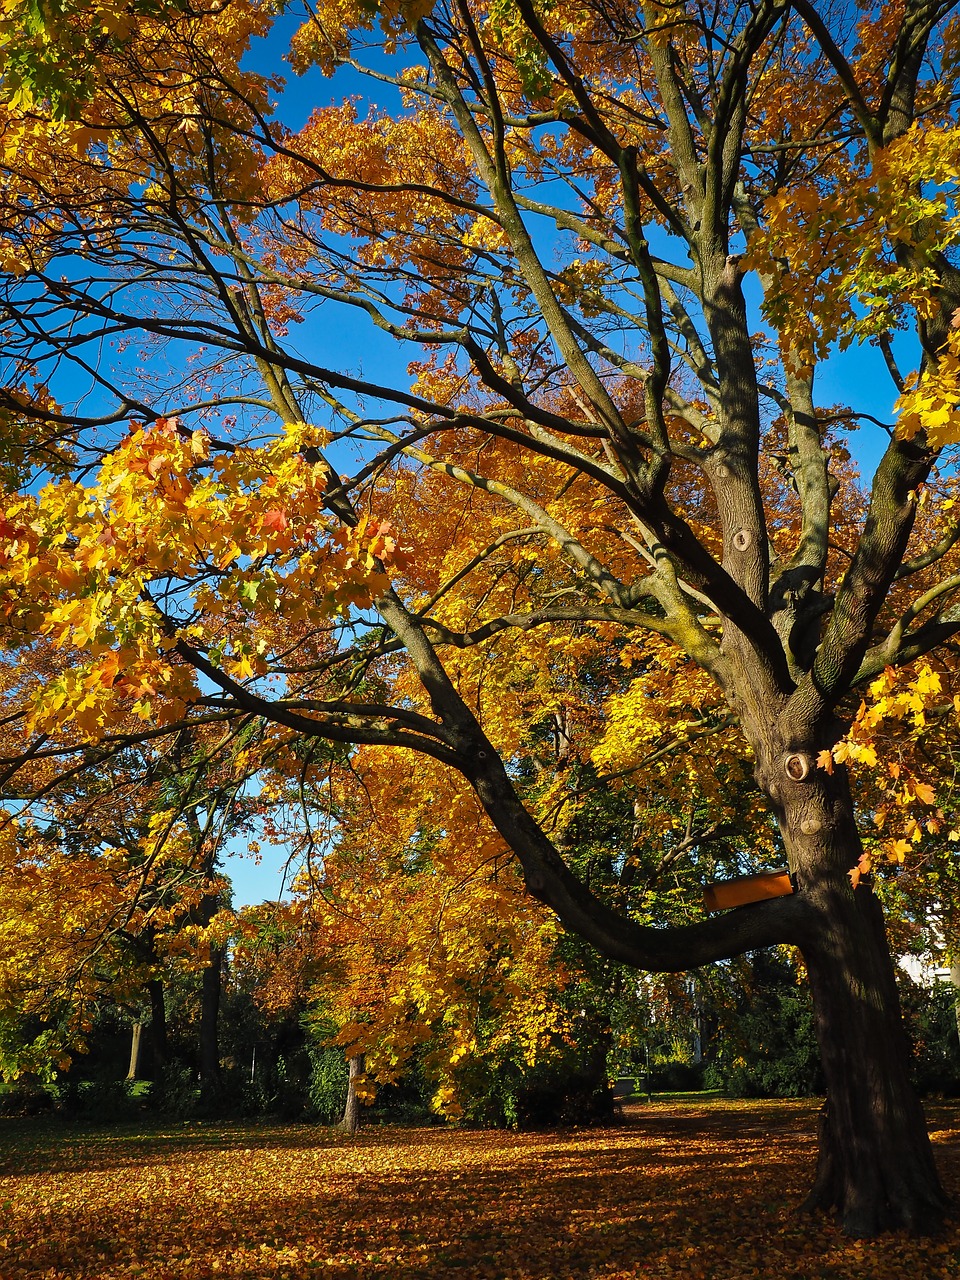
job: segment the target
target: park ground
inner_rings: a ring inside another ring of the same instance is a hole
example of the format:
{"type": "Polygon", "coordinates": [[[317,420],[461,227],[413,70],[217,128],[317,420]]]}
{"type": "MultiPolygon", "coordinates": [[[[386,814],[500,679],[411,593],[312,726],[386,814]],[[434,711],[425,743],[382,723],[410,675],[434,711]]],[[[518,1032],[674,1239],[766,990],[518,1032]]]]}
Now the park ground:
{"type": "MultiPolygon", "coordinates": [[[[657,1280],[740,1280],[746,1276],[797,1280],[953,1280],[960,1277],[960,1213],[940,1238],[920,1241],[896,1235],[868,1242],[849,1241],[824,1217],[800,1218],[794,1212],[814,1169],[815,1102],[671,1102],[630,1105],[616,1128],[529,1134],[433,1128],[370,1127],[352,1139],[316,1126],[183,1123],[146,1130],[77,1127],[48,1120],[0,1120],[0,1278],[194,1280],[209,1277],[328,1277],[535,1280],[646,1278],[657,1280]]],[[[927,1107],[937,1157],[949,1192],[960,1199],[960,1103],[927,1107]]]]}

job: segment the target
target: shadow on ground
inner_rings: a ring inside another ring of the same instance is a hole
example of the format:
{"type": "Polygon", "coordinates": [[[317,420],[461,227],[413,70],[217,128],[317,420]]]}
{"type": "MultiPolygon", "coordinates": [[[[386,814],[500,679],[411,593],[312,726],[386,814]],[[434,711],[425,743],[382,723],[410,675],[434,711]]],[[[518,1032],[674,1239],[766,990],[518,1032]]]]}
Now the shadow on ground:
{"type": "MultiPolygon", "coordinates": [[[[617,1128],[522,1135],[442,1129],[369,1129],[352,1140],[313,1126],[193,1126],[147,1132],[75,1129],[46,1122],[0,1123],[4,1175],[0,1183],[0,1277],[75,1280],[138,1276],[145,1280],[204,1277],[383,1277],[392,1280],[451,1276],[521,1280],[652,1277],[656,1280],[727,1280],[761,1276],[786,1280],[954,1280],[960,1276],[960,1234],[955,1227],[939,1241],[919,1242],[893,1237],[867,1244],[846,1242],[826,1219],[799,1219],[794,1210],[813,1171],[816,1103],[633,1105],[617,1128]]],[[[947,1184],[960,1191],[960,1107],[934,1108],[930,1121],[947,1184]]]]}

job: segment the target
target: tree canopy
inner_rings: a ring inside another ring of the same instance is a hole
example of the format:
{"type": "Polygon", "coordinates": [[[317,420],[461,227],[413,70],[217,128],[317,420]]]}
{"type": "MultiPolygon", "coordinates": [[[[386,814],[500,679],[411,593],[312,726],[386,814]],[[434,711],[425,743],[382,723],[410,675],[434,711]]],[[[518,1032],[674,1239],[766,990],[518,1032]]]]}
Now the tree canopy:
{"type": "MultiPolygon", "coordinates": [[[[138,8],[136,25],[97,42],[75,15],[78,46],[98,53],[75,96],[35,73],[25,94],[5,63],[4,184],[0,205],[6,497],[0,539],[7,701],[4,777],[14,799],[51,795],[64,768],[97,768],[133,744],[204,732],[232,770],[255,768],[308,784],[331,773],[319,741],[349,747],[338,766],[412,778],[421,808],[439,766],[457,780],[436,833],[470,870],[495,853],[518,863],[527,891],[608,959],[675,972],[774,943],[799,946],[812,984],[828,1092],[813,1205],[838,1208],[851,1232],[935,1224],[945,1205],[907,1072],[890,956],[870,869],[918,847],[945,886],[953,883],[952,816],[930,760],[950,758],[957,702],[953,641],[960,629],[953,455],[960,438],[960,275],[955,264],[957,26],[951,4],[914,0],[856,8],[812,4],[425,3],[317,4],[291,36],[293,72],[328,76],[332,98],[294,131],[273,110],[279,86],[249,53],[272,24],[268,9],[239,0],[202,9],[138,8]],[[734,826],[739,857],[788,857],[797,893],[707,919],[643,901],[681,859],[700,871],[734,826]],[[859,403],[819,404],[814,376],[834,351],[856,345],[875,352],[896,404],[891,422],[859,403]],[[347,362],[326,356],[331,332],[368,327],[370,348],[347,362]],[[881,455],[863,488],[851,470],[849,434],[859,428],[881,455]],[[399,343],[406,374],[379,344],[399,343]]],[[[15,9],[10,47],[42,70],[15,9]]]]}

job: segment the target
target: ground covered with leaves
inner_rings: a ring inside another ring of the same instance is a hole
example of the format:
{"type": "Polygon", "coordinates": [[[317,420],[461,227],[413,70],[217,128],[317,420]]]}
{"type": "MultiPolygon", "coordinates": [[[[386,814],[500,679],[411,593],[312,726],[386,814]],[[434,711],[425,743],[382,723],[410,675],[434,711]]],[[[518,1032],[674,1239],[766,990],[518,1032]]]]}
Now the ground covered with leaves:
{"type": "MultiPolygon", "coordinates": [[[[870,1242],[850,1242],[824,1218],[801,1219],[793,1212],[813,1169],[815,1103],[714,1103],[633,1105],[618,1128],[530,1134],[444,1129],[370,1128],[351,1140],[325,1128],[191,1124],[144,1132],[69,1127],[45,1121],[0,1121],[0,1277],[69,1280],[139,1277],[149,1280],[213,1277],[468,1277],[519,1280],[650,1277],[660,1280],[730,1280],[760,1276],[790,1280],[953,1280],[960,1275],[960,1219],[939,1238],[920,1242],[896,1235],[870,1242]]],[[[938,1160],[950,1192],[960,1193],[960,1105],[928,1108],[938,1160]]]]}

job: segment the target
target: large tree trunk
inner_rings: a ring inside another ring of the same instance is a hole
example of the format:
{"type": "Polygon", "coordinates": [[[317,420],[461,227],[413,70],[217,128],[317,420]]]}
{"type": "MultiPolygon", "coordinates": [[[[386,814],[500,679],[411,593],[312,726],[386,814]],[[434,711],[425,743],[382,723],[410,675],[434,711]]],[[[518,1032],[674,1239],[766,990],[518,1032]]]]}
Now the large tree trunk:
{"type": "Polygon", "coordinates": [[[865,1238],[893,1228],[925,1233],[940,1225],[948,1202],[935,1167],[922,1107],[909,1078],[909,1044],[902,1024],[898,990],[880,904],[866,880],[853,887],[849,874],[863,852],[845,770],[832,775],[815,766],[814,749],[772,755],[757,772],[775,805],[797,883],[811,918],[800,943],[811,986],[827,1096],[821,1116],[819,1160],[815,1183],[804,1207],[837,1211],[846,1233],[865,1238]]]}
{"type": "Polygon", "coordinates": [[[879,903],[867,884],[853,891],[840,884],[814,891],[824,926],[818,939],[803,951],[811,983],[827,1093],[820,1120],[818,1175],[804,1207],[838,1211],[847,1234],[865,1238],[891,1228],[922,1232],[936,1228],[948,1204],[935,1167],[921,1104],[908,1078],[908,1046],[901,1020],[897,987],[879,903]]]}
{"type": "Polygon", "coordinates": [[[909,1080],[907,1048],[893,968],[879,904],[865,882],[854,890],[849,875],[863,853],[845,769],[818,768],[819,752],[841,738],[842,728],[832,723],[810,725],[804,705],[792,721],[782,712],[788,700],[751,691],[749,662],[743,662],[745,672],[736,701],[737,714],[756,756],[755,775],[779,823],[798,888],[795,895],[742,907],[693,926],[646,929],[606,913],[602,904],[589,897],[517,801],[508,780],[487,763],[495,754],[485,741],[475,755],[478,765],[474,788],[506,841],[519,853],[528,889],[558,913],[563,923],[612,958],[655,972],[678,971],[771,945],[788,944],[801,948],[811,979],[828,1097],[821,1134],[822,1156],[808,1207],[836,1208],[846,1232],[863,1238],[890,1229],[933,1230],[940,1224],[948,1203],[933,1161],[922,1109],[909,1080]]]}

